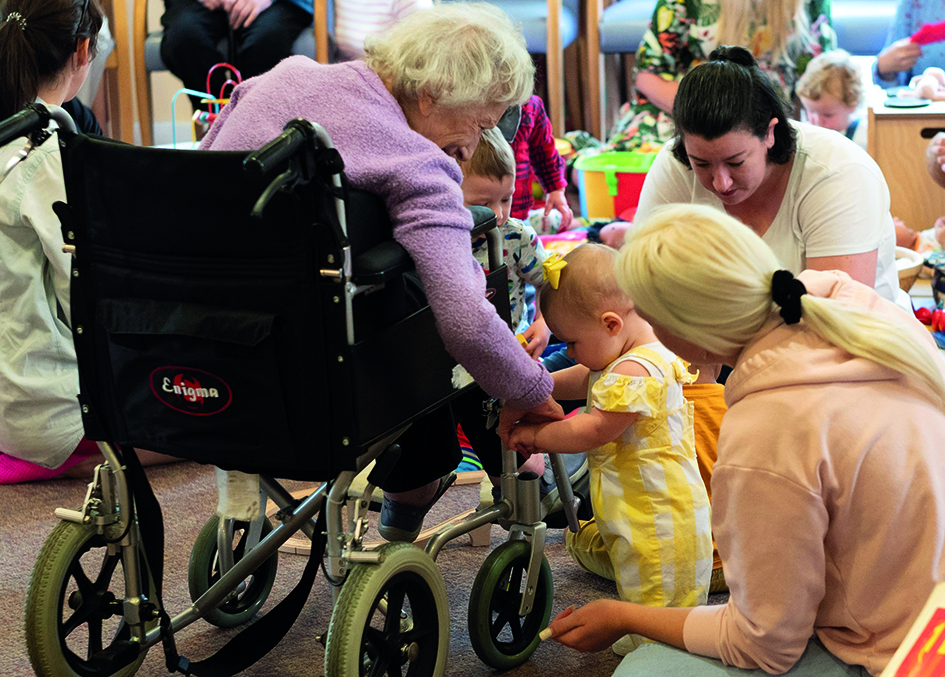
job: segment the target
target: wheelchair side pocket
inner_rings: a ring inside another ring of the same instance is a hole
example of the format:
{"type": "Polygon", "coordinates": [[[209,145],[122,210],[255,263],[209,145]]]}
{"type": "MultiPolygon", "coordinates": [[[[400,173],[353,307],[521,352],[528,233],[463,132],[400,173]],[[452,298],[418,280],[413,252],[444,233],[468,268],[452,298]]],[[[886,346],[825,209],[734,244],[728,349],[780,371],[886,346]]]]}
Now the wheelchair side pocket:
{"type": "Polygon", "coordinates": [[[281,446],[291,446],[276,348],[277,317],[271,314],[230,310],[210,306],[135,299],[109,299],[100,301],[96,309],[97,320],[105,332],[115,400],[114,411],[120,412],[119,425],[126,443],[154,451],[164,451],[193,460],[251,472],[266,467],[266,456],[281,446]],[[188,356],[182,362],[175,356],[188,356]]]}

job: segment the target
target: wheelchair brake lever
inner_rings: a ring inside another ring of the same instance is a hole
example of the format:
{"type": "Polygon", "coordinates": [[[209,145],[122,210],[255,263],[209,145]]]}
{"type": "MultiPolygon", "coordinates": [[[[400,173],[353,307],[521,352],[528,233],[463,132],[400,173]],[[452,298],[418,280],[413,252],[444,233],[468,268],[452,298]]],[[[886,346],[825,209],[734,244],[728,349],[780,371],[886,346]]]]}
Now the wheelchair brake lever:
{"type": "Polygon", "coordinates": [[[278,191],[295,185],[299,179],[299,174],[297,170],[290,168],[276,177],[266,188],[255,204],[251,213],[251,217],[261,220],[263,216],[263,211],[268,203],[278,191]]]}

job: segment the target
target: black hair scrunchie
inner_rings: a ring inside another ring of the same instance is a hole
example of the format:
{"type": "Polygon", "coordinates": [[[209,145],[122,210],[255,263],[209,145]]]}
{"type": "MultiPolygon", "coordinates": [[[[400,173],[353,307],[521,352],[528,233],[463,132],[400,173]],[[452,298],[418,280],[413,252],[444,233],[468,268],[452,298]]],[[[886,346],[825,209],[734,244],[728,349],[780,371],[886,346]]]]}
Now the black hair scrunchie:
{"type": "Polygon", "coordinates": [[[789,270],[779,270],[774,273],[772,279],[772,296],[775,303],[781,308],[780,314],[787,324],[794,324],[799,322],[801,318],[801,298],[807,291],[803,283],[795,277],[789,270]]]}

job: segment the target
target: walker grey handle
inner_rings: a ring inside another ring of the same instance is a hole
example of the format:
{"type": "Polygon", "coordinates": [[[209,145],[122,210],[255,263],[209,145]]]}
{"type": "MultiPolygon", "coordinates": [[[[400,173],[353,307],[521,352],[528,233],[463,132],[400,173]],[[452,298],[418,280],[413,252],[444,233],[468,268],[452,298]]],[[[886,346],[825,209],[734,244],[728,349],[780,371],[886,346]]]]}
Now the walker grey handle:
{"type": "Polygon", "coordinates": [[[581,499],[574,495],[571,485],[569,476],[563,459],[560,454],[549,454],[554,475],[559,494],[568,523],[570,531],[577,534],[579,530],[579,522],[577,514],[581,504],[581,499]]]}

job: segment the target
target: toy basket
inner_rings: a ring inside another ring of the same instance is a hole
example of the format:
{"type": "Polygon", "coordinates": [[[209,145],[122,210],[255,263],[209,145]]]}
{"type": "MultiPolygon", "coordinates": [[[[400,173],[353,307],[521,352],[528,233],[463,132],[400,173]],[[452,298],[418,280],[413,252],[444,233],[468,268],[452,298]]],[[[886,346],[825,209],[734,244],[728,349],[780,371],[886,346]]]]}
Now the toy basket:
{"type": "Polygon", "coordinates": [[[613,220],[619,218],[630,219],[633,215],[624,216],[630,209],[635,211],[646,175],[657,153],[629,152],[615,151],[594,156],[579,158],[575,164],[582,216],[594,220],[613,220]]]}

